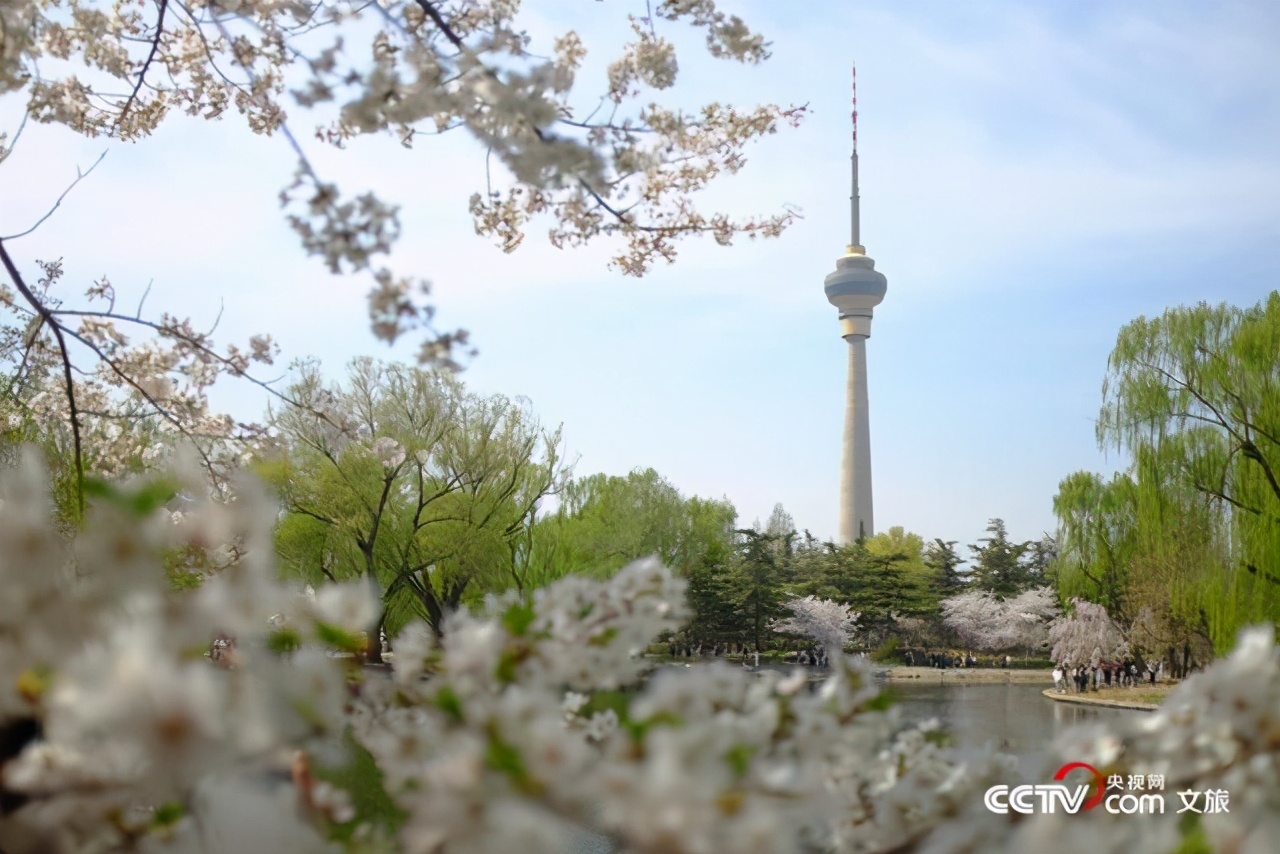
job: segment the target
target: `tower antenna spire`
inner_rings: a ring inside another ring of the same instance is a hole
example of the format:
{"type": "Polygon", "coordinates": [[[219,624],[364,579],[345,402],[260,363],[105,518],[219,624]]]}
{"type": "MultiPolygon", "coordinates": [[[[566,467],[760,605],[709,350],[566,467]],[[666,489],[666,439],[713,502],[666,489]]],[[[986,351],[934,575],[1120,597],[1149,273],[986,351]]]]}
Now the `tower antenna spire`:
{"type": "Polygon", "coordinates": [[[857,103],[856,63],[852,70],[852,143],[851,166],[852,177],[851,196],[851,236],[850,251],[856,251],[861,248],[860,237],[860,202],[858,182],[857,125],[857,103]]]}

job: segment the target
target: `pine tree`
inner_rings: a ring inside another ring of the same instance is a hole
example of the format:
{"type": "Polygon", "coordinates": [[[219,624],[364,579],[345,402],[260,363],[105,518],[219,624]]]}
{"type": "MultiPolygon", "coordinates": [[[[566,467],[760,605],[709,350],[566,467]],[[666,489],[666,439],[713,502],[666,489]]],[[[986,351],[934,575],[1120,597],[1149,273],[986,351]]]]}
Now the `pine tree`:
{"type": "Polygon", "coordinates": [[[1015,595],[1030,586],[1031,578],[1022,559],[1030,547],[1030,543],[1015,543],[1010,541],[1003,519],[991,519],[986,530],[991,535],[968,547],[974,552],[974,584],[980,589],[987,590],[1000,596],[1015,595]]]}
{"type": "Polygon", "coordinates": [[[967,583],[959,570],[964,562],[956,550],[957,541],[946,541],[936,537],[925,549],[924,556],[925,565],[932,571],[931,588],[940,599],[948,598],[962,592],[967,583]]]}

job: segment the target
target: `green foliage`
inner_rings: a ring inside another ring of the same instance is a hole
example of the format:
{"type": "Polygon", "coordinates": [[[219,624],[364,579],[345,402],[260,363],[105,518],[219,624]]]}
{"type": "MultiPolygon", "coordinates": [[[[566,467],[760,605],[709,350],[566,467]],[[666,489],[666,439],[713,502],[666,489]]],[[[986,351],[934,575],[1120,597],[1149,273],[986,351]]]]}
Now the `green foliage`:
{"type": "Polygon", "coordinates": [[[1214,850],[1204,830],[1199,813],[1189,811],[1182,814],[1178,827],[1181,838],[1178,846],[1170,854],[1213,854],[1214,850]]]}
{"type": "Polygon", "coordinates": [[[1003,597],[1012,596],[1032,586],[1034,579],[1022,559],[1030,548],[1030,543],[1015,543],[1010,540],[1004,521],[998,518],[990,520],[987,530],[989,536],[969,547],[974,554],[973,583],[977,589],[987,590],[1003,597]]]}
{"type": "Polygon", "coordinates": [[[114,485],[95,477],[86,476],[83,486],[85,496],[90,499],[95,499],[120,509],[133,518],[144,518],[169,502],[176,495],[177,485],[172,479],[154,478],[128,489],[114,485]]]}
{"type": "Polygon", "coordinates": [[[923,562],[930,574],[930,588],[935,597],[940,600],[959,594],[965,589],[966,583],[958,569],[964,562],[956,550],[957,541],[945,541],[936,537],[923,551],[923,562]]]}
{"type": "Polygon", "coordinates": [[[740,577],[735,572],[734,562],[736,558],[728,541],[714,544],[705,555],[701,564],[690,569],[686,576],[688,582],[687,601],[693,613],[689,631],[696,640],[717,642],[722,641],[741,642],[745,640],[744,621],[739,610],[740,597],[737,591],[737,582],[740,577]]]}
{"type": "Polygon", "coordinates": [[[1170,308],[1157,318],[1139,318],[1122,328],[1108,363],[1097,435],[1100,445],[1116,447],[1132,456],[1131,469],[1109,481],[1082,471],[1063,480],[1055,504],[1063,550],[1057,564],[1060,591],[1098,601],[1131,626],[1132,640],[1142,648],[1173,658],[1203,655],[1208,647],[1225,652],[1243,625],[1280,618],[1280,476],[1280,293],[1275,292],[1248,310],[1225,305],[1170,308]]]}
{"type": "Polygon", "coordinates": [[[515,637],[524,636],[536,618],[536,612],[530,603],[520,602],[511,605],[502,613],[501,624],[515,637]]]}
{"type": "Polygon", "coordinates": [[[937,596],[931,589],[931,573],[922,556],[922,539],[899,528],[849,545],[819,544],[809,538],[801,542],[794,555],[791,591],[796,596],[814,595],[847,604],[860,613],[859,626],[869,643],[878,643],[896,629],[896,620],[905,617],[923,617],[936,612],[937,596]]]}
{"type": "Polygon", "coordinates": [[[899,662],[903,659],[899,650],[901,643],[900,639],[895,636],[889,636],[871,655],[871,660],[878,663],[899,662]]]}
{"type": "Polygon", "coordinates": [[[596,474],[569,482],[562,491],[558,511],[540,521],[534,533],[536,548],[548,556],[543,560],[554,566],[553,576],[576,573],[605,578],[633,560],[653,555],[683,574],[706,564],[710,555],[730,542],[736,513],[730,502],[683,497],[677,488],[652,469],[638,469],[623,477],[596,474]]]}
{"type": "Polygon", "coordinates": [[[369,752],[348,732],[343,739],[346,752],[345,763],[332,766],[313,766],[312,773],[315,779],[328,782],[349,793],[356,817],[332,829],[331,835],[336,840],[344,841],[350,839],[352,833],[363,825],[370,825],[388,834],[393,834],[405,821],[407,814],[397,806],[385,790],[383,775],[369,752]]]}
{"type": "Polygon", "coordinates": [[[529,588],[531,530],[536,526],[538,503],[563,485],[558,432],[545,432],[525,405],[505,398],[470,395],[454,378],[443,373],[361,359],[352,363],[346,384],[326,388],[315,365],[302,365],[289,394],[310,404],[310,409],[289,409],[271,418],[281,441],[257,461],[257,473],[275,487],[287,509],[276,530],[276,546],[285,572],[314,584],[363,578],[381,589],[386,607],[371,637],[383,626],[391,636],[408,620],[421,616],[439,632],[445,614],[461,605],[478,601],[486,592],[529,588]]]}
{"type": "Polygon", "coordinates": [[[785,576],[790,539],[752,529],[742,529],[737,532],[741,538],[729,582],[734,602],[740,611],[755,649],[760,649],[771,623],[784,615],[783,603],[786,598],[785,576]]]}
{"type": "Polygon", "coordinates": [[[757,745],[740,744],[733,747],[726,753],[725,759],[735,778],[740,778],[746,775],[752,759],[759,749],[757,745]]]}
{"type": "Polygon", "coordinates": [[[186,809],[183,804],[176,802],[167,802],[155,808],[152,823],[154,827],[163,828],[173,826],[186,815],[186,809]]]}
{"type": "Polygon", "coordinates": [[[1137,501],[1136,484],[1130,475],[1122,473],[1105,482],[1098,474],[1083,471],[1071,474],[1061,482],[1052,506],[1058,518],[1062,549],[1058,570],[1059,591],[1065,598],[1078,597],[1103,604],[1115,620],[1125,621],[1128,613],[1126,598],[1130,560],[1135,549],[1137,501]]]}

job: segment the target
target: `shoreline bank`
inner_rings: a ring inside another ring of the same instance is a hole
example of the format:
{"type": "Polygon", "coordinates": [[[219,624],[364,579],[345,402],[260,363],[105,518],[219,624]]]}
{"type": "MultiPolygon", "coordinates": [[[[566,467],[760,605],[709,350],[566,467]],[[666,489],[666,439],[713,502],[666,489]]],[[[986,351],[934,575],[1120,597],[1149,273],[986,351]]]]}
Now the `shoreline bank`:
{"type": "Polygon", "coordinates": [[[892,666],[876,672],[889,682],[923,682],[969,684],[997,684],[1010,683],[1027,684],[1034,683],[1052,685],[1052,676],[1050,671],[1037,669],[971,668],[950,668],[944,669],[916,666],[892,666]]]}
{"type": "Polygon", "coordinates": [[[1145,711],[1154,711],[1158,709],[1159,705],[1121,699],[1101,698],[1094,698],[1078,694],[1059,694],[1053,688],[1043,690],[1042,694],[1053,701],[1078,705],[1145,711]]]}

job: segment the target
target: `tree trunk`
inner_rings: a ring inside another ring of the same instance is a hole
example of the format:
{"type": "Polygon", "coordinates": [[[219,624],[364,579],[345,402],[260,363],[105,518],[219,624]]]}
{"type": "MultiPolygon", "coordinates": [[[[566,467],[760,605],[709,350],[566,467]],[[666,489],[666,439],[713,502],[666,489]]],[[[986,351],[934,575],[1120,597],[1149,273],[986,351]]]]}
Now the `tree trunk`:
{"type": "Polygon", "coordinates": [[[427,614],[427,621],[436,640],[440,640],[443,636],[442,625],[444,610],[434,592],[431,588],[426,588],[418,595],[427,614]]]}
{"type": "Polygon", "coordinates": [[[380,613],[376,622],[369,634],[366,655],[366,663],[380,665],[384,663],[382,653],[382,644],[381,640],[387,612],[384,607],[380,613]]]}

